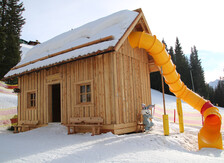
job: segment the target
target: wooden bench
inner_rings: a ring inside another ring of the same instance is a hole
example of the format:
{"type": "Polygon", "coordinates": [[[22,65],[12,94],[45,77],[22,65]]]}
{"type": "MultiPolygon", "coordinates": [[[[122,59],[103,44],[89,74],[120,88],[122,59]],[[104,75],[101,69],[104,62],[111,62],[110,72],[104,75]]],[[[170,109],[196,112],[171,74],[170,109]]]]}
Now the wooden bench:
{"type": "Polygon", "coordinates": [[[103,124],[103,118],[99,117],[73,117],[71,118],[70,119],[70,123],[66,125],[68,129],[68,134],[72,134],[76,133],[76,127],[91,127],[92,129],[92,136],[97,135],[99,135],[101,133],[100,130],[103,124]],[[73,131],[71,133],[71,129],[72,127],[73,131]]]}
{"type": "Polygon", "coordinates": [[[18,133],[19,132],[24,131],[25,128],[29,128],[27,129],[30,130],[33,128],[36,128],[39,121],[38,120],[34,121],[28,120],[23,120],[25,121],[20,121],[18,125],[13,126],[14,128],[14,133],[18,133]]]}

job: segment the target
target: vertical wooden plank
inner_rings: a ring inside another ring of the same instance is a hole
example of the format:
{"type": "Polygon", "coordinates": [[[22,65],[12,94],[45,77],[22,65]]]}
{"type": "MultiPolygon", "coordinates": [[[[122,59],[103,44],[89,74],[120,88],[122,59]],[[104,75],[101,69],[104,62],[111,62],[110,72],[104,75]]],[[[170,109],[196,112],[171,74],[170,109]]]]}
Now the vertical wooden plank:
{"type": "Polygon", "coordinates": [[[45,100],[44,92],[45,82],[45,78],[46,70],[43,70],[41,74],[41,98],[42,96],[41,101],[41,111],[42,109],[41,114],[42,123],[44,124],[45,123],[44,118],[44,108],[45,110],[44,106],[45,100]]]}
{"type": "Polygon", "coordinates": [[[149,78],[150,78],[149,75],[149,67],[147,62],[145,66],[146,72],[146,88],[147,90],[146,94],[147,100],[147,104],[151,104],[151,99],[150,94],[149,91],[150,93],[150,88],[149,83],[150,85],[149,78]]]}
{"type": "Polygon", "coordinates": [[[89,68],[88,70],[89,64],[89,60],[91,59],[87,58],[89,59],[84,59],[83,61],[83,65],[84,75],[83,73],[84,77],[84,80],[89,80],[88,75],[89,71],[88,73],[89,68]]]}
{"type": "Polygon", "coordinates": [[[42,78],[43,80],[42,75],[43,77],[42,73],[43,75],[43,70],[41,70],[38,74],[38,88],[39,86],[38,91],[38,98],[39,96],[38,100],[39,98],[38,103],[39,103],[38,108],[39,109],[38,114],[39,120],[41,124],[45,123],[43,121],[43,103],[42,99],[44,98],[42,96],[43,92],[42,94],[43,88],[42,90],[43,86],[43,82],[42,78]]]}
{"type": "Polygon", "coordinates": [[[27,102],[27,91],[29,88],[29,80],[28,75],[23,76],[25,77],[25,82],[24,80],[25,86],[25,90],[24,95],[25,93],[24,97],[25,95],[25,120],[28,120],[28,115],[27,102]]]}
{"type": "Polygon", "coordinates": [[[36,103],[37,107],[36,105],[35,119],[35,120],[39,120],[39,72],[36,72],[35,77],[35,85],[37,86],[35,86],[37,90],[36,95],[37,100],[36,103]]]}
{"type": "Polygon", "coordinates": [[[129,67],[128,62],[129,58],[128,56],[129,54],[127,49],[125,45],[124,47],[124,52],[123,50],[124,56],[124,85],[125,101],[125,110],[126,108],[125,114],[126,118],[125,123],[129,123],[130,122],[129,120],[130,118],[129,113],[130,115],[129,104],[129,77],[128,79],[129,75],[129,67]]]}
{"type": "Polygon", "coordinates": [[[31,77],[31,81],[32,81],[31,85],[31,89],[34,90],[35,88],[35,72],[32,72],[34,73],[30,73],[32,74],[31,77]]]}
{"type": "Polygon", "coordinates": [[[103,117],[101,109],[101,104],[102,100],[101,100],[102,98],[100,93],[100,89],[99,85],[102,83],[100,83],[101,79],[100,81],[100,76],[101,76],[99,68],[100,60],[99,56],[96,56],[95,59],[95,65],[96,63],[95,68],[96,66],[95,75],[96,73],[95,77],[96,75],[94,82],[97,84],[94,84],[95,88],[95,102],[97,111],[96,112],[97,116],[99,116],[103,117]]]}
{"type": "Polygon", "coordinates": [[[132,115],[131,109],[132,105],[131,107],[131,90],[132,88],[130,82],[130,58],[131,60],[130,56],[130,52],[129,54],[128,52],[129,56],[127,56],[127,74],[126,78],[127,82],[127,100],[128,108],[127,106],[128,112],[128,121],[129,123],[133,121],[132,120],[131,113],[132,115]]]}
{"type": "Polygon", "coordinates": [[[75,64],[75,71],[74,71],[76,75],[75,76],[75,82],[74,80],[75,83],[78,82],[79,73],[78,69],[79,71],[79,61],[76,61],[75,64]]]}
{"type": "Polygon", "coordinates": [[[142,101],[143,103],[141,96],[141,92],[142,88],[141,90],[141,85],[140,70],[140,61],[138,60],[136,60],[136,78],[137,82],[136,80],[136,85],[137,91],[136,89],[137,95],[137,102],[136,100],[137,104],[137,108],[140,108],[141,106],[142,101]]]}
{"type": "Polygon", "coordinates": [[[80,106],[79,109],[80,117],[85,117],[85,110],[83,109],[86,109],[82,106],[80,106]]]}
{"type": "Polygon", "coordinates": [[[84,106],[83,108],[84,112],[84,116],[87,117],[91,116],[90,115],[90,111],[88,106],[84,106]]]}
{"type": "Polygon", "coordinates": [[[25,96],[24,100],[25,98],[24,105],[25,103],[24,108],[24,120],[27,120],[27,97],[28,83],[28,79],[26,74],[24,77],[24,98],[25,96]]]}
{"type": "Polygon", "coordinates": [[[26,95],[26,77],[25,76],[27,75],[24,75],[23,78],[23,105],[24,103],[23,108],[23,120],[26,120],[26,108],[27,104],[26,95]]]}
{"type": "Polygon", "coordinates": [[[105,87],[103,86],[105,82],[104,81],[104,65],[103,67],[104,59],[104,55],[101,55],[97,56],[99,63],[98,67],[99,75],[99,82],[98,86],[99,94],[100,110],[100,116],[103,117],[104,121],[104,124],[106,124],[106,114],[105,99],[105,90],[104,92],[105,87]]]}
{"type": "Polygon", "coordinates": [[[134,122],[134,100],[133,95],[134,97],[133,92],[134,94],[133,89],[134,89],[133,80],[133,74],[132,70],[133,71],[132,59],[130,56],[129,62],[129,66],[130,64],[129,69],[129,71],[130,75],[129,73],[130,87],[130,91],[129,89],[130,93],[130,109],[129,107],[130,111],[131,122],[134,122]]]}
{"type": "Polygon", "coordinates": [[[111,124],[115,124],[116,120],[115,111],[115,96],[114,81],[114,66],[113,57],[113,53],[108,53],[110,54],[107,54],[109,58],[109,84],[110,82],[109,87],[110,99],[109,103],[110,101],[111,111],[111,124]]]}
{"type": "Polygon", "coordinates": [[[147,103],[146,88],[146,71],[145,66],[146,64],[144,60],[144,55],[143,51],[141,51],[142,57],[142,61],[141,68],[140,67],[141,71],[142,87],[143,85],[142,90],[142,94],[143,100],[146,105],[149,105],[147,103]]]}
{"type": "Polygon", "coordinates": [[[43,112],[44,116],[44,123],[47,124],[48,122],[48,101],[49,103],[48,99],[49,101],[48,92],[48,85],[46,83],[46,70],[44,70],[44,74],[43,79],[44,83],[43,81],[43,88],[44,86],[43,90],[44,89],[43,91],[44,95],[43,93],[44,99],[43,98],[44,107],[44,111],[43,109],[44,114],[43,112]]]}
{"type": "MultiPolygon", "coordinates": [[[[31,79],[32,83],[31,84],[31,89],[34,90],[35,88],[35,72],[32,72],[34,73],[30,73],[32,74],[31,79]]],[[[37,109],[32,109],[31,111],[31,115],[30,119],[33,120],[35,120],[35,115],[34,117],[35,111],[37,109]]]]}
{"type": "Polygon", "coordinates": [[[136,81],[137,81],[136,78],[136,63],[135,65],[136,60],[135,62],[136,59],[133,59],[132,62],[132,74],[133,88],[133,102],[134,112],[133,110],[134,117],[134,121],[137,121],[138,109],[137,110],[138,105],[137,107],[137,100],[136,102],[137,97],[136,84],[137,84],[136,81]]]}
{"type": "Polygon", "coordinates": [[[99,84],[98,80],[99,76],[98,73],[97,64],[98,62],[97,57],[94,57],[93,60],[93,86],[94,94],[93,101],[94,105],[93,109],[94,111],[94,115],[98,117],[99,116],[100,116],[99,112],[99,108],[100,108],[98,99],[99,97],[99,93],[97,85],[99,84]]]}
{"type": "Polygon", "coordinates": [[[127,66],[128,70],[128,79],[127,77],[128,81],[128,110],[129,116],[128,114],[129,118],[129,122],[133,122],[132,113],[132,106],[133,108],[132,101],[132,97],[131,90],[134,88],[132,88],[133,86],[131,84],[131,57],[130,57],[131,55],[129,51],[128,63],[127,61],[128,65],[128,68],[127,66]]]}
{"type": "MultiPolygon", "coordinates": [[[[18,116],[18,121],[21,121],[21,93],[18,93],[18,104],[17,111],[18,113],[17,112],[18,116]]],[[[18,87],[21,91],[21,77],[18,77],[18,87]]]]}
{"type": "Polygon", "coordinates": [[[94,110],[95,109],[94,106],[89,106],[90,113],[90,117],[96,117],[94,110]]]}
{"type": "Polygon", "coordinates": [[[116,56],[116,60],[117,66],[116,64],[117,68],[117,84],[118,94],[117,92],[118,100],[118,109],[119,113],[117,114],[119,114],[119,118],[118,122],[119,124],[123,122],[122,119],[123,119],[122,116],[122,107],[123,109],[122,104],[122,95],[121,91],[122,93],[121,88],[121,58],[120,60],[121,56],[120,52],[118,52],[116,56]]]}
{"type": "Polygon", "coordinates": [[[79,81],[83,81],[84,79],[84,71],[83,66],[84,62],[85,61],[81,60],[79,62],[79,73],[80,71],[79,81]]]}
{"type": "MultiPolygon", "coordinates": [[[[73,117],[74,115],[74,105],[75,107],[74,102],[75,101],[74,98],[75,100],[74,96],[75,98],[74,94],[75,93],[74,86],[74,79],[75,75],[74,72],[74,68],[75,62],[72,62],[71,65],[71,84],[70,82],[71,88],[71,97],[70,101],[71,99],[70,113],[71,111],[70,116],[73,117]]],[[[69,123],[69,118],[68,121],[69,123]]]]}
{"type": "Polygon", "coordinates": [[[72,82],[73,89],[73,93],[72,91],[73,97],[72,99],[73,103],[73,109],[72,107],[73,111],[73,116],[78,117],[79,117],[79,110],[76,106],[77,98],[77,92],[76,88],[77,90],[75,83],[77,82],[79,73],[78,70],[78,61],[75,61],[73,65],[73,75],[71,76],[74,76],[73,83],[72,82]]]}
{"type": "Polygon", "coordinates": [[[123,61],[124,67],[124,75],[123,73],[124,77],[124,95],[125,99],[124,101],[125,105],[123,106],[125,106],[125,110],[124,115],[125,113],[125,118],[124,122],[127,123],[129,122],[129,115],[128,104],[129,106],[128,99],[128,64],[127,66],[128,62],[128,58],[125,54],[124,57],[124,61],[123,59],[124,63],[123,61]]]}
{"type": "Polygon", "coordinates": [[[21,76],[20,78],[21,82],[20,86],[21,84],[21,94],[20,92],[21,96],[21,112],[20,117],[21,119],[19,120],[24,120],[24,101],[25,103],[24,94],[25,89],[24,86],[24,76],[21,76]]]}
{"type": "Polygon", "coordinates": [[[114,104],[115,116],[115,124],[119,124],[120,123],[119,112],[119,101],[118,103],[119,99],[118,86],[118,82],[117,69],[118,71],[117,66],[117,54],[115,53],[113,53],[113,64],[114,68],[113,72],[114,78],[114,92],[115,100],[114,98],[115,106],[114,104]]]}
{"type": "Polygon", "coordinates": [[[122,98],[123,105],[123,109],[122,107],[123,113],[123,120],[124,122],[122,123],[127,123],[127,110],[126,106],[127,108],[126,99],[126,92],[125,88],[126,90],[125,83],[126,85],[125,80],[125,72],[126,74],[125,69],[126,68],[125,64],[126,66],[125,61],[125,56],[123,52],[122,54],[122,75],[121,73],[122,81],[122,94],[123,100],[122,98]]]}
{"type": "Polygon", "coordinates": [[[38,78],[38,74],[39,73],[35,72],[35,82],[36,96],[36,107],[34,116],[35,118],[33,119],[38,120],[38,113],[37,115],[38,109],[38,81],[37,83],[38,78]]]}
{"type": "Polygon", "coordinates": [[[148,82],[148,90],[149,100],[149,104],[152,104],[151,95],[151,81],[150,77],[149,64],[147,66],[147,71],[148,69],[147,73],[148,77],[147,80],[148,78],[147,84],[148,82]]]}
{"type": "Polygon", "coordinates": [[[26,75],[27,89],[25,90],[29,91],[27,90],[31,90],[31,85],[30,78],[30,74],[28,74],[26,75]]]}
{"type": "Polygon", "coordinates": [[[93,73],[93,67],[94,69],[93,65],[94,57],[92,57],[88,59],[89,63],[87,64],[88,68],[87,66],[87,72],[88,78],[87,76],[88,80],[90,80],[94,79],[93,76],[94,76],[93,73]]]}
{"type": "Polygon", "coordinates": [[[110,79],[109,75],[110,77],[109,64],[110,64],[109,61],[109,55],[105,54],[104,55],[103,65],[104,67],[104,79],[105,95],[105,100],[106,116],[106,124],[111,124],[111,112],[110,97],[110,91],[109,93],[110,89],[110,79]]]}
{"type": "Polygon", "coordinates": [[[71,117],[71,72],[72,66],[71,68],[71,63],[67,63],[66,66],[67,64],[67,95],[66,93],[67,99],[67,111],[66,109],[67,114],[66,119],[64,121],[65,123],[69,123],[68,122],[69,117],[71,117]]]}
{"type": "Polygon", "coordinates": [[[66,73],[67,69],[66,65],[62,65],[63,69],[63,72],[64,76],[63,74],[62,89],[62,106],[63,106],[61,111],[62,117],[62,123],[65,124],[66,122],[67,112],[66,114],[67,106],[67,102],[66,104],[67,98],[67,94],[66,96],[67,92],[67,85],[66,81],[67,75],[66,73]]]}
{"type": "Polygon", "coordinates": [[[92,97],[91,97],[93,102],[93,106],[90,106],[89,108],[90,116],[94,117],[95,115],[96,117],[95,110],[96,112],[95,107],[95,100],[94,102],[95,96],[95,90],[94,75],[94,70],[93,72],[94,68],[94,58],[96,57],[92,57],[90,58],[89,59],[88,68],[87,70],[88,80],[92,80],[92,88],[91,86],[92,97]]]}

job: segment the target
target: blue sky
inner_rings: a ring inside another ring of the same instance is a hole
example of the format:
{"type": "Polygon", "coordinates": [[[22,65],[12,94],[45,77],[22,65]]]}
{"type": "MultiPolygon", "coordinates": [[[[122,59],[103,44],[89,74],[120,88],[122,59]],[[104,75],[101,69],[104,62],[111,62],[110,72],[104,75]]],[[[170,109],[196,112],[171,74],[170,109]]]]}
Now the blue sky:
{"type": "Polygon", "coordinates": [[[219,78],[220,76],[224,76],[224,48],[223,44],[224,32],[224,23],[222,22],[224,13],[222,0],[187,0],[185,1],[175,0],[116,0],[111,1],[105,0],[30,0],[19,0],[24,3],[25,10],[22,17],[26,18],[26,23],[23,27],[21,37],[26,40],[39,40],[40,42],[44,42],[57,35],[80,26],[89,22],[108,15],[118,11],[126,9],[130,10],[134,10],[141,7],[143,11],[149,26],[153,34],[157,36],[157,38],[161,40],[164,38],[168,46],[174,46],[176,37],[178,37],[185,54],[190,54],[191,47],[196,46],[199,51],[199,57],[202,62],[202,67],[204,68],[206,81],[209,82],[219,78]]]}

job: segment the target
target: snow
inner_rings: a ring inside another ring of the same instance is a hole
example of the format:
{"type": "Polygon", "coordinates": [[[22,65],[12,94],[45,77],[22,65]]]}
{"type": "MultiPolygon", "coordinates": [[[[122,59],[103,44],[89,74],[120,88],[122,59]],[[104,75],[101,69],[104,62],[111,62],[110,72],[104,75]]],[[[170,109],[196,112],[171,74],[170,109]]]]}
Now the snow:
{"type": "Polygon", "coordinates": [[[17,105],[17,96],[15,95],[6,94],[0,93],[0,109],[7,108],[16,107],[17,105]]]}
{"type": "Polygon", "coordinates": [[[12,124],[11,123],[10,119],[14,117],[17,113],[17,94],[13,93],[13,90],[11,89],[7,89],[4,87],[5,83],[1,82],[0,83],[0,129],[3,128],[8,127],[12,124]]]}
{"type": "Polygon", "coordinates": [[[25,57],[28,51],[32,48],[34,47],[31,45],[24,44],[20,44],[21,48],[20,47],[21,53],[21,59],[22,61],[25,57]]]}
{"type": "Polygon", "coordinates": [[[218,83],[220,80],[221,79],[217,79],[214,81],[209,82],[209,86],[210,86],[214,89],[217,87],[218,83]]]}
{"type": "MultiPolygon", "coordinates": [[[[91,136],[92,133],[67,135],[67,128],[57,123],[50,123],[48,126],[17,134],[13,134],[6,130],[0,130],[0,162],[13,162],[17,163],[24,162],[35,162],[39,163],[44,162],[92,162],[90,163],[100,162],[104,163],[109,162],[134,162],[132,163],[141,162],[157,162],[161,163],[166,162],[188,162],[207,163],[214,162],[218,163],[224,162],[224,151],[212,148],[204,148],[199,151],[198,149],[197,136],[200,127],[185,126],[185,133],[179,133],[179,125],[174,123],[169,123],[170,135],[165,137],[163,134],[163,129],[162,120],[154,118],[155,127],[148,133],[136,133],[120,135],[115,135],[111,133],[107,133],[95,136],[91,136]]],[[[160,105],[162,106],[162,95],[159,91],[152,90],[152,98],[153,104],[160,105]]],[[[174,108],[176,105],[176,99],[174,96],[166,95],[166,106],[174,108]]],[[[185,103],[183,103],[183,109],[187,111],[192,111],[193,109],[185,103]]],[[[221,111],[222,116],[224,116],[224,112],[221,111]]],[[[224,134],[222,130],[222,137],[224,134]]]]}
{"type": "Polygon", "coordinates": [[[138,14],[138,12],[126,10],[123,10],[108,16],[89,23],[84,25],[80,27],[69,31],[55,37],[43,43],[36,46],[27,52],[26,57],[17,64],[17,66],[24,64],[29,62],[49,55],[58,52],[86,43],[102,38],[112,35],[115,38],[112,40],[103,42],[82,48],[66,53],[41,61],[37,62],[21,68],[9,71],[4,77],[7,77],[27,71],[49,65],[55,63],[59,63],[63,61],[85,55],[91,53],[108,49],[110,47],[114,47],[118,42],[123,35],[134,20],[138,14]]]}
{"type": "Polygon", "coordinates": [[[10,89],[4,88],[5,83],[4,82],[0,82],[0,109],[15,107],[17,107],[17,94],[15,93],[13,93],[13,89],[10,89]]]}

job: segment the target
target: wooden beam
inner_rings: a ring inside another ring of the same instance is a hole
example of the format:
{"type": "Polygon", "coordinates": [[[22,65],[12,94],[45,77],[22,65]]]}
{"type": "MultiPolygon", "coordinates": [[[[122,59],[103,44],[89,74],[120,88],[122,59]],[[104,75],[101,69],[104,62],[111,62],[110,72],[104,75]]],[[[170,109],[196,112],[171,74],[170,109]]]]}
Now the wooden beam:
{"type": "Polygon", "coordinates": [[[88,42],[84,44],[73,47],[62,51],[57,52],[41,58],[28,62],[18,66],[12,68],[11,70],[13,70],[26,66],[30,64],[36,63],[36,62],[44,60],[50,58],[66,53],[74,50],[82,48],[88,46],[99,43],[111,40],[112,40],[115,38],[112,35],[99,39],[89,42],[88,42]]]}

